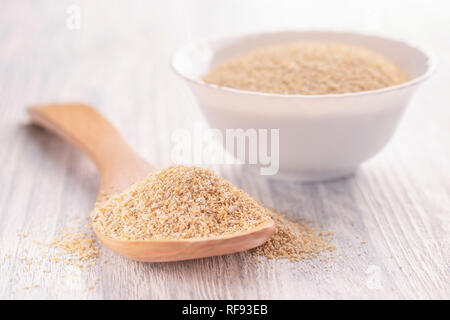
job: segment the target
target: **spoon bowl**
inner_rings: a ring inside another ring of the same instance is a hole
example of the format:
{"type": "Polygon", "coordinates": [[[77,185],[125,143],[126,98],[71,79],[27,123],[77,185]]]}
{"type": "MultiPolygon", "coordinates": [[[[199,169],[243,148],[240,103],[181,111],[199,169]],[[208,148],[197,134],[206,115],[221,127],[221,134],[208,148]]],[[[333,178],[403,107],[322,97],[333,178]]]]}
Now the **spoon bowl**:
{"type": "MultiPolygon", "coordinates": [[[[97,202],[105,201],[109,196],[119,193],[134,183],[144,179],[156,169],[137,154],[125,141],[111,123],[89,106],[79,103],[68,103],[33,106],[27,110],[32,122],[49,130],[70,142],[85,153],[93,160],[101,174],[101,180],[97,198],[97,202]]],[[[162,262],[186,260],[234,253],[247,250],[263,244],[275,231],[274,221],[269,220],[250,230],[217,237],[199,238],[175,240],[126,240],[114,239],[101,233],[93,226],[94,231],[101,242],[112,250],[128,258],[139,261],[154,262],[162,262]]]]}

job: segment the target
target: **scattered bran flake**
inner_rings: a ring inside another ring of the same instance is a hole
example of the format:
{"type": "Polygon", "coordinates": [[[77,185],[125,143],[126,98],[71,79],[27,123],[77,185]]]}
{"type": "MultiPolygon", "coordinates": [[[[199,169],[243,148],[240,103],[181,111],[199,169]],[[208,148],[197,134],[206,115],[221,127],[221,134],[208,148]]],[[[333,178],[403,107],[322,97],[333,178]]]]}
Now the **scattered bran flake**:
{"type": "Polygon", "coordinates": [[[402,83],[408,80],[407,75],[388,59],[377,52],[361,47],[339,43],[315,42],[299,42],[271,46],[249,52],[217,66],[202,78],[204,82],[226,87],[249,91],[283,94],[303,94],[308,95],[319,94],[334,94],[374,90],[402,83]]]}
{"type": "Polygon", "coordinates": [[[270,214],[276,225],[276,232],[267,242],[260,246],[251,250],[252,256],[262,256],[271,259],[287,259],[293,262],[298,261],[312,259],[317,257],[322,253],[328,251],[333,251],[337,248],[334,246],[330,246],[331,236],[330,232],[325,234],[316,230],[308,224],[303,224],[288,218],[279,213],[272,211],[270,214]]]}
{"type": "Polygon", "coordinates": [[[105,202],[96,205],[93,212],[93,224],[96,229],[103,234],[113,238],[128,240],[169,239],[180,239],[201,238],[231,234],[237,232],[249,230],[270,219],[266,209],[256,200],[216,174],[212,170],[191,166],[172,166],[158,172],[150,174],[146,179],[133,185],[121,193],[111,197],[105,202]]]}

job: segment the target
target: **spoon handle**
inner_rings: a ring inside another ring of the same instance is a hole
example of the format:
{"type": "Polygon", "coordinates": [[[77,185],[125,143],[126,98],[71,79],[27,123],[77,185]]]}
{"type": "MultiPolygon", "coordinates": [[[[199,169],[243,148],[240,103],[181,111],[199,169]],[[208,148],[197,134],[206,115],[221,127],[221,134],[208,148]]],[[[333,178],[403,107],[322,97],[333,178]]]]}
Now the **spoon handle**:
{"type": "Polygon", "coordinates": [[[144,176],[155,169],[151,166],[136,153],[125,141],[120,134],[113,126],[110,122],[92,108],[86,105],[79,103],[64,103],[62,104],[53,104],[33,106],[28,109],[32,122],[48,129],[70,142],[85,153],[94,161],[102,176],[100,191],[106,195],[110,194],[126,187],[135,182],[144,178],[144,176]]]}

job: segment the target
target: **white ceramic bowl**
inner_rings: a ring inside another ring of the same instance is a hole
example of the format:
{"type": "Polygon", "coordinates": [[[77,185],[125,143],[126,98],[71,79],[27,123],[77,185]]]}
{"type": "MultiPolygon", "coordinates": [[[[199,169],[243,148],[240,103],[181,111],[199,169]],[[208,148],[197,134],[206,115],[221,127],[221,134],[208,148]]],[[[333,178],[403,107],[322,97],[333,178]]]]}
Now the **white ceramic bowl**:
{"type": "Polygon", "coordinates": [[[201,109],[211,126],[222,130],[239,128],[246,129],[250,128],[279,129],[279,175],[292,177],[304,181],[317,181],[333,179],[353,173],[361,163],[379,152],[392,136],[405,108],[418,85],[430,75],[433,68],[430,56],[410,44],[377,36],[351,33],[312,31],[287,31],[221,38],[191,43],[175,53],[172,62],[173,70],[185,80],[196,98],[201,109]],[[269,45],[303,40],[340,42],[362,46],[384,54],[405,71],[412,80],[402,84],[378,90],[344,94],[312,95],[287,95],[252,92],[221,87],[203,82],[200,78],[218,64],[242,53],[269,45]]]}

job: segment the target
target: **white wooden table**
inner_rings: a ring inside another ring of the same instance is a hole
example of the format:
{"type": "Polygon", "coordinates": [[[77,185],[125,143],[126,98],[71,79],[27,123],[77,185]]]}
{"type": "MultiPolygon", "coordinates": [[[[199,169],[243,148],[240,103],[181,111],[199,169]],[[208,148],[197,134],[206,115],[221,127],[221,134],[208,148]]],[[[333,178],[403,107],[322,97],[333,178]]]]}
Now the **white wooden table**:
{"type": "Polygon", "coordinates": [[[178,298],[209,299],[386,298],[450,298],[449,241],[450,213],[450,25],[447,1],[369,1],[197,1],[0,1],[0,298],[7,299],[143,299],[178,298]],[[302,262],[296,264],[272,262],[252,264],[246,253],[185,262],[152,264],[129,261],[102,247],[99,261],[74,277],[64,277],[66,266],[54,262],[26,267],[26,259],[38,254],[32,240],[41,237],[44,228],[50,238],[74,216],[88,216],[95,200],[98,178],[96,169],[89,159],[61,140],[40,129],[28,125],[24,110],[27,105],[44,102],[77,100],[92,104],[114,123],[133,147],[152,163],[160,167],[170,165],[171,134],[176,128],[189,127],[196,120],[204,121],[188,88],[170,70],[169,59],[175,49],[193,39],[235,33],[285,28],[313,28],[357,30],[394,36],[419,43],[433,50],[440,63],[435,76],[421,88],[414,98],[392,142],[377,156],[365,164],[355,177],[335,182],[309,185],[272,181],[250,175],[235,167],[217,168],[222,175],[270,206],[282,210],[288,209],[290,215],[310,219],[334,231],[334,242],[340,252],[328,271],[317,262],[315,268],[302,262]],[[80,8],[81,22],[79,30],[68,19],[74,9],[80,8]],[[91,290],[87,289],[98,276],[101,281],[91,290]],[[27,238],[17,237],[18,232],[28,234],[27,238]],[[26,290],[27,285],[40,287],[26,290]]]}

